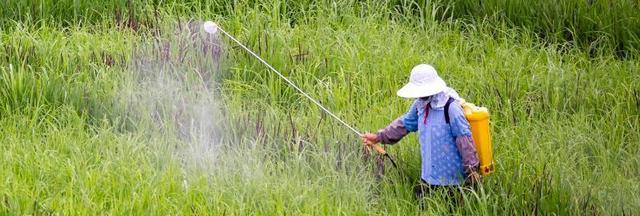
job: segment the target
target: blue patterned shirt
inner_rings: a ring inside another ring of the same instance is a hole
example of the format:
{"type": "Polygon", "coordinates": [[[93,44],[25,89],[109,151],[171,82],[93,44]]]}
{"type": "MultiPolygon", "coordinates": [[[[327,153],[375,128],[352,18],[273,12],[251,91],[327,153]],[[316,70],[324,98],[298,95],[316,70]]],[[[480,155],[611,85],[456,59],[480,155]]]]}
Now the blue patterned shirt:
{"type": "Polygon", "coordinates": [[[429,102],[421,99],[416,99],[407,113],[401,119],[404,126],[409,132],[418,132],[421,149],[421,178],[429,184],[434,185],[460,185],[464,183],[464,173],[462,159],[460,154],[456,145],[456,137],[463,136],[470,136],[471,133],[469,124],[460,105],[457,101],[452,102],[449,108],[450,123],[446,124],[443,107],[433,109],[428,106],[429,102]],[[428,109],[428,116],[425,118],[428,109]]]}

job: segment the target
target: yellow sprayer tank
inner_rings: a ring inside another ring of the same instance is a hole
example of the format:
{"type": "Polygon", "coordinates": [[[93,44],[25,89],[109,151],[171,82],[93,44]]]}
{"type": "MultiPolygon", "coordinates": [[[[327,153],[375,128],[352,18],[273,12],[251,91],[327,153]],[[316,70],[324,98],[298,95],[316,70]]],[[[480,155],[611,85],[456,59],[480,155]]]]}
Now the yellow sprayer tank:
{"type": "Polygon", "coordinates": [[[473,104],[469,103],[462,103],[465,115],[470,124],[473,139],[476,146],[477,151],[480,162],[480,171],[482,175],[486,176],[494,171],[494,162],[493,158],[492,145],[490,133],[489,118],[490,116],[488,110],[484,107],[478,107],[473,104]]]}

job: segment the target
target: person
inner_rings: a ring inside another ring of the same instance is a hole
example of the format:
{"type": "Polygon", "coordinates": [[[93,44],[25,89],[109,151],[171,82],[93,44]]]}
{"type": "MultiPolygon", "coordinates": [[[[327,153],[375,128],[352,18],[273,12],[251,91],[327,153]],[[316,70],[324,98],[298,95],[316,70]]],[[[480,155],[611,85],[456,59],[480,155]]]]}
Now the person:
{"type": "Polygon", "coordinates": [[[435,189],[447,188],[450,194],[457,186],[476,185],[480,180],[478,169],[479,162],[474,143],[471,135],[470,126],[463,112],[458,94],[445,83],[438,75],[433,66],[426,64],[420,64],[411,69],[410,82],[397,91],[397,95],[404,98],[415,99],[406,114],[394,120],[386,127],[379,130],[375,133],[366,133],[362,135],[363,142],[367,145],[374,145],[378,143],[393,144],[399,141],[410,132],[417,132],[419,137],[421,161],[421,183],[416,186],[415,191],[416,198],[422,198],[424,194],[435,189]],[[448,112],[444,108],[448,106],[448,112]]]}

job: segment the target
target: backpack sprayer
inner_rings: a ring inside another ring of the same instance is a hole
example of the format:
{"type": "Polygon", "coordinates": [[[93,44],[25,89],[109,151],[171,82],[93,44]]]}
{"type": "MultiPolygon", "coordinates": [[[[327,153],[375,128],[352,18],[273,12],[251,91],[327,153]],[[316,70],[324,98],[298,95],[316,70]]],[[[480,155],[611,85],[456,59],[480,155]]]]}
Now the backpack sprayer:
{"type": "MultiPolygon", "coordinates": [[[[273,72],[276,74],[302,95],[306,97],[316,105],[324,112],[352,131],[360,137],[363,136],[361,132],[345,122],[340,118],[325,107],[319,102],[313,98],[300,88],[294,83],[264,60],[258,55],[244,45],[238,40],[234,37],[225,31],[215,23],[211,21],[206,21],[203,25],[204,30],[208,33],[214,35],[219,31],[220,32],[228,37],[236,43],[246,51],[257,59],[273,72]]],[[[397,165],[395,161],[381,146],[377,145],[366,145],[370,148],[372,148],[380,154],[390,160],[393,166],[397,168],[397,165]]]]}

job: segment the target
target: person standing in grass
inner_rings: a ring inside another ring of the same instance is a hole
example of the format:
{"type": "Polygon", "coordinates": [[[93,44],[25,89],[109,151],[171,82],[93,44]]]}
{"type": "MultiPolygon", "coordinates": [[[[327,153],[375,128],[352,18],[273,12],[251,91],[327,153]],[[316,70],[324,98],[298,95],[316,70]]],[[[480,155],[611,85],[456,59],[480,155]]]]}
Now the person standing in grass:
{"type": "Polygon", "coordinates": [[[391,122],[388,126],[373,133],[365,133],[362,137],[365,145],[374,145],[378,143],[393,144],[399,141],[410,132],[418,132],[421,149],[421,183],[415,188],[416,198],[422,198],[427,191],[439,188],[447,188],[450,193],[455,186],[474,185],[480,181],[480,176],[477,171],[479,162],[475,146],[473,142],[469,123],[465,117],[459,101],[460,99],[457,93],[446,85],[431,65],[419,64],[412,69],[409,83],[396,92],[398,96],[414,100],[407,113],[391,122]]]}

